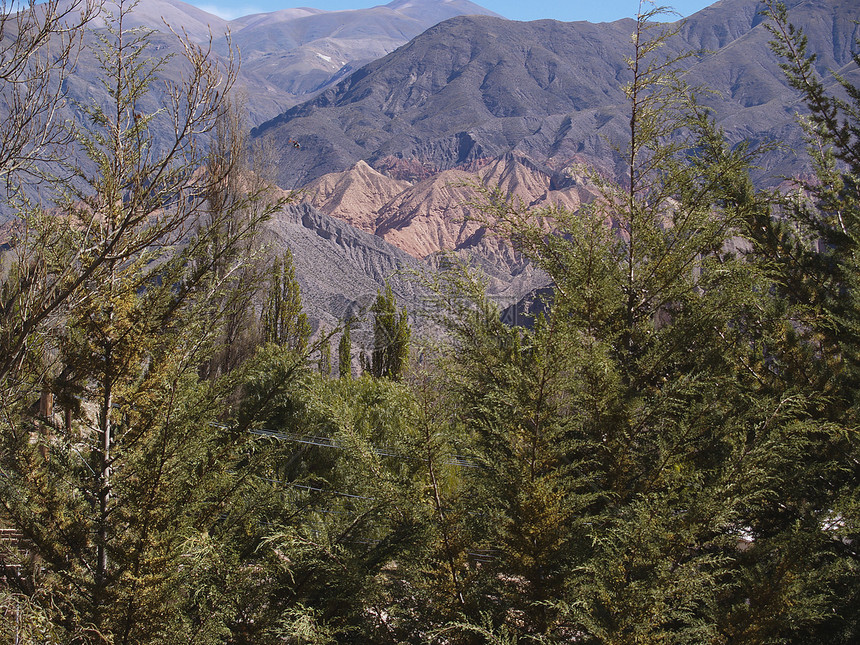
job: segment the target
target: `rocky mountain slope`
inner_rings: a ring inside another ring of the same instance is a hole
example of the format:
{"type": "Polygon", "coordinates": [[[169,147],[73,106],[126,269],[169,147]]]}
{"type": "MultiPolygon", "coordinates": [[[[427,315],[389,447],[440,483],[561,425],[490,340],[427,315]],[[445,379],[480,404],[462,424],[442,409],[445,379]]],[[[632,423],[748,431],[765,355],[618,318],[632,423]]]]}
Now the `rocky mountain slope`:
{"type": "MultiPolygon", "coordinates": [[[[480,16],[452,18],[430,29],[391,54],[364,67],[310,101],[294,107],[254,130],[254,135],[276,144],[290,138],[303,141],[301,152],[281,147],[278,178],[283,186],[298,187],[327,173],[345,171],[361,159],[397,178],[430,174],[514,151],[559,169],[578,157],[611,168],[615,162],[612,143],[622,141],[626,122],[623,86],[630,78],[624,59],[630,52],[631,20],[597,24],[544,21],[521,23],[480,16]]],[[[716,91],[702,96],[731,140],[777,141],[789,147],[768,153],[760,177],[770,173],[792,174],[803,170],[793,150],[803,148],[802,135],[794,120],[796,101],[766,43],[770,38],[760,15],[763,5],[745,0],[722,0],[689,18],[666,49],[666,54],[705,48],[716,50],[689,60],[685,80],[716,91]]],[[[791,10],[791,18],[807,28],[820,67],[852,71],[849,51],[860,30],[855,22],[856,6],[849,0],[801,0],[791,10]]]]}
{"type": "MultiPolygon", "coordinates": [[[[232,33],[230,41],[241,52],[243,72],[249,79],[257,79],[264,85],[248,87],[249,96],[264,87],[269,91],[286,93],[291,106],[367,63],[389,53],[440,21],[459,15],[497,15],[467,0],[395,0],[387,4],[364,9],[341,11],[324,11],[306,8],[290,9],[248,16],[231,21],[227,25],[232,33]]],[[[222,39],[216,46],[224,54],[228,43],[222,39]]]]}
{"type": "MultiPolygon", "coordinates": [[[[413,186],[378,210],[376,234],[413,255],[423,257],[445,250],[474,249],[479,246],[486,247],[486,215],[480,205],[487,197],[480,192],[480,187],[500,189],[505,195],[530,207],[558,205],[575,212],[583,201],[592,201],[594,194],[566,177],[555,174],[523,157],[510,154],[491,162],[477,171],[455,170],[444,171],[413,186]]],[[[490,243],[495,251],[498,245],[490,243]]]]}
{"type": "MultiPolygon", "coordinates": [[[[294,204],[285,206],[270,219],[264,233],[266,244],[276,251],[287,248],[291,250],[296,271],[302,290],[303,304],[315,331],[322,325],[330,330],[347,319],[356,319],[356,327],[353,336],[356,347],[369,347],[372,342],[372,324],[369,310],[378,292],[390,283],[399,305],[407,309],[413,324],[425,332],[430,324],[429,310],[432,301],[422,279],[437,269],[440,263],[450,261],[440,253],[422,261],[397,248],[380,237],[361,231],[342,221],[321,212],[309,204],[294,204]]],[[[488,294],[503,306],[509,306],[525,298],[536,289],[547,284],[547,277],[520,259],[519,265],[500,266],[482,256],[460,256],[482,270],[488,282],[488,294]]]]}
{"type": "Polygon", "coordinates": [[[393,179],[373,169],[363,161],[359,161],[351,168],[343,172],[327,174],[303,187],[299,195],[302,202],[311,204],[325,213],[336,217],[365,232],[375,233],[380,210],[401,193],[411,187],[410,182],[393,179]]]}
{"type": "MultiPolygon", "coordinates": [[[[292,251],[297,275],[301,284],[303,303],[315,326],[323,324],[330,330],[341,321],[354,317],[362,318],[385,283],[390,283],[399,301],[413,313],[423,305],[422,291],[414,277],[426,267],[414,258],[377,237],[360,231],[337,219],[324,214],[307,204],[288,204],[267,223],[266,243],[277,249],[288,248],[292,251]]],[[[362,320],[365,329],[368,321],[362,320]]]]}
{"type": "Polygon", "coordinates": [[[597,194],[585,177],[568,172],[556,172],[521,155],[510,153],[499,158],[465,168],[443,171],[413,184],[386,176],[360,161],[348,171],[328,174],[310,183],[299,192],[301,200],[366,232],[373,233],[420,259],[441,251],[474,248],[485,239],[484,215],[480,205],[486,198],[482,190],[499,189],[507,196],[529,208],[556,205],[575,212],[583,202],[591,201],[597,194]]]}
{"type": "MultiPolygon", "coordinates": [[[[294,8],[245,16],[234,20],[226,20],[180,0],[141,0],[124,19],[123,28],[145,27],[165,35],[156,38],[158,51],[179,53],[168,36],[171,29],[206,47],[212,47],[212,53],[225,59],[232,54],[241,64],[238,85],[245,101],[250,126],[260,124],[365,64],[387,54],[438,22],[459,15],[497,15],[468,0],[394,0],[388,4],[359,10],[329,11],[307,8],[294,8]]],[[[105,28],[109,16],[116,17],[118,10],[116,4],[104,3],[104,16],[91,23],[94,28],[105,28]]],[[[89,55],[81,57],[85,68],[90,67],[89,55]]]]}
{"type": "Polygon", "coordinates": [[[280,180],[283,186],[301,185],[322,174],[344,170],[362,158],[377,168],[394,159],[413,160],[433,173],[482,158],[494,158],[516,148],[527,154],[536,146],[522,145],[523,140],[538,139],[546,149],[564,142],[557,136],[560,130],[570,131],[570,115],[580,110],[596,118],[589,124],[594,147],[602,146],[599,131],[604,106],[617,106],[623,99],[622,84],[627,78],[623,63],[622,44],[628,42],[631,25],[624,22],[607,25],[545,21],[519,23],[488,17],[453,18],[432,28],[397,51],[363,68],[309,102],[295,107],[253,131],[255,135],[275,142],[291,136],[305,145],[299,155],[285,149],[280,157],[280,180]]]}
{"type": "Polygon", "coordinates": [[[508,302],[546,284],[546,276],[532,266],[505,241],[488,232],[488,217],[481,204],[488,198],[484,190],[499,189],[507,196],[527,207],[559,206],[574,211],[597,195],[588,179],[581,174],[555,172],[520,155],[508,154],[498,159],[466,169],[447,170],[412,184],[384,176],[361,161],[348,171],[326,175],[305,187],[299,194],[300,199],[341,220],[377,237],[433,267],[451,253],[482,271],[489,282],[489,290],[500,301],[508,302]]]}

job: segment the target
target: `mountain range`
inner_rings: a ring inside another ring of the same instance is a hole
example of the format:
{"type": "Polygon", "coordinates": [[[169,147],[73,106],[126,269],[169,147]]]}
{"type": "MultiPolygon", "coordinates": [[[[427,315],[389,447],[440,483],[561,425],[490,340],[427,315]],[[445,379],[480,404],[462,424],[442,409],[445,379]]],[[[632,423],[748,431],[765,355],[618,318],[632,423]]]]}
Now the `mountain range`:
{"type": "MultiPolygon", "coordinates": [[[[272,247],[291,247],[312,318],[328,326],[365,308],[382,284],[390,279],[397,295],[413,312],[423,300],[419,289],[403,275],[437,266],[449,252],[484,271],[492,293],[505,307],[546,285],[546,278],[504,243],[488,234],[480,206],[483,187],[497,188],[528,206],[556,204],[575,210],[596,195],[585,174],[574,169],[586,165],[610,177],[620,171],[617,146],[622,145],[629,119],[623,86],[632,79],[625,59],[631,52],[632,19],[606,23],[506,20],[467,0],[400,0],[368,9],[330,12],[299,7],[227,21],[178,0],[142,0],[124,25],[156,29],[151,42],[160,55],[178,51],[165,22],[223,59],[236,52],[243,63],[238,81],[252,135],[275,153],[274,173],[281,189],[299,189],[298,200],[275,216],[268,227],[272,247]]],[[[768,146],[753,177],[764,187],[808,171],[802,134],[794,114],[803,110],[770,49],[761,4],[751,0],[721,0],[681,22],[664,25],[678,32],[663,47],[667,57],[695,51],[680,67],[686,82],[705,88],[699,95],[731,142],[768,146]]],[[[855,81],[860,75],[850,56],[859,34],[854,0],[792,0],[789,17],[806,30],[819,73],[833,69],[855,81]]],[[[106,100],[93,57],[83,56],[65,86],[72,116],[75,103],[106,100]]],[[[158,87],[141,108],[152,113],[159,109],[158,87]]],[[[171,62],[163,74],[178,76],[183,70],[171,62]]]]}
{"type": "MultiPolygon", "coordinates": [[[[576,160],[611,169],[619,161],[613,147],[623,141],[627,119],[623,86],[631,79],[625,60],[630,53],[631,20],[594,24],[583,22],[564,23],[548,20],[522,23],[486,16],[455,17],[431,28],[391,54],[365,66],[303,104],[299,104],[252,130],[255,136],[271,142],[281,150],[277,174],[282,187],[299,187],[327,173],[344,171],[360,160],[398,179],[410,179],[514,152],[560,170],[576,160]],[[279,143],[289,138],[305,143],[300,155],[279,143]]],[[[797,101],[767,44],[771,37],[762,20],[763,5],[749,0],[722,0],[677,25],[679,32],[663,49],[669,58],[685,51],[702,52],[684,62],[684,81],[707,89],[699,93],[732,143],[780,142],[784,146],[766,153],[756,178],[761,184],[773,180],[773,174],[795,175],[805,170],[795,151],[803,149],[803,136],[794,119],[797,101]]],[[[834,70],[856,75],[850,51],[860,32],[856,22],[856,6],[848,0],[803,0],[791,8],[791,19],[806,27],[819,71],[834,70]]]]}
{"type": "MultiPolygon", "coordinates": [[[[142,0],[125,19],[125,27],[143,27],[160,32],[181,31],[193,42],[212,47],[213,53],[223,58],[233,56],[242,63],[238,85],[244,95],[250,126],[269,119],[362,66],[396,49],[435,24],[451,17],[468,14],[497,15],[467,0],[395,0],[385,5],[356,10],[328,11],[303,7],[249,15],[232,20],[226,20],[180,0],[142,0]]],[[[116,16],[117,6],[106,3],[105,9],[116,16]]],[[[171,49],[172,43],[161,43],[161,50],[171,49]]]]}

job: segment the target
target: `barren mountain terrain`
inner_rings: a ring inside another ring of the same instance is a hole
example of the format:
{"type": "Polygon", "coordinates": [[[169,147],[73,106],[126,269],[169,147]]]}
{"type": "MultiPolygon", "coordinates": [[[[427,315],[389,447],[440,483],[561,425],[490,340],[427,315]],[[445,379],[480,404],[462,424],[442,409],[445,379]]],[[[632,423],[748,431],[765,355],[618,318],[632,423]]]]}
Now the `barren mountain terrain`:
{"type": "MultiPolygon", "coordinates": [[[[223,58],[230,53],[226,31],[242,65],[238,83],[253,136],[274,151],[276,162],[271,169],[284,189],[300,188],[301,206],[291,206],[272,221],[270,244],[292,248],[311,314],[327,324],[361,308],[387,280],[393,280],[397,296],[415,307],[414,287],[394,276],[401,268],[435,267],[448,251],[483,270],[500,302],[515,302],[547,281],[503,241],[488,234],[481,190],[497,190],[531,208],[557,204],[574,211],[596,194],[580,167],[587,166],[608,177],[616,174],[628,119],[623,86],[631,77],[624,58],[629,55],[633,20],[604,23],[541,21],[526,23],[505,20],[466,0],[399,0],[366,10],[329,12],[301,7],[226,21],[178,0],[144,0],[123,24],[153,28],[152,53],[169,56],[180,51],[165,22],[223,58]]],[[[732,143],[778,144],[761,158],[755,179],[765,185],[808,171],[795,114],[802,109],[768,47],[770,36],[762,23],[760,4],[746,0],[721,0],[685,21],[664,49],[670,58],[686,50],[698,53],[682,62],[685,81],[711,89],[699,94],[732,143]]],[[[791,18],[804,25],[820,71],[835,69],[852,78],[859,73],[850,58],[852,44],[860,33],[852,0],[802,0],[791,6],[791,18]]],[[[77,106],[107,100],[94,57],[85,51],[63,88],[70,99],[63,118],[82,120],[77,106]]],[[[158,83],[138,108],[156,114],[165,102],[158,83]]],[[[177,56],[159,74],[178,79],[185,71],[177,56]]],[[[154,147],[164,138],[159,119],[149,125],[154,147]]]]}
{"type": "MultiPolygon", "coordinates": [[[[296,106],[252,131],[280,148],[279,181],[285,187],[299,187],[327,173],[345,171],[361,160],[396,177],[424,176],[513,152],[560,170],[578,158],[610,169],[618,160],[613,147],[623,142],[626,117],[623,88],[630,78],[624,58],[630,55],[631,20],[594,24],[582,22],[564,23],[549,20],[521,23],[484,16],[454,17],[428,30],[390,55],[363,67],[308,102],[296,106]],[[303,141],[303,151],[296,153],[282,144],[289,139],[303,141]]],[[[804,162],[795,154],[803,148],[803,137],[793,115],[800,108],[767,44],[771,37],[761,20],[763,5],[743,0],[722,0],[686,20],[664,50],[668,57],[687,51],[699,52],[682,64],[688,84],[704,87],[699,99],[710,108],[731,142],[778,142],[782,146],[765,154],[756,180],[772,184],[774,176],[804,172],[804,162]]],[[[855,21],[857,8],[848,0],[805,0],[793,3],[790,16],[807,29],[819,70],[835,69],[852,75],[851,48],[860,31],[855,21]]]]}

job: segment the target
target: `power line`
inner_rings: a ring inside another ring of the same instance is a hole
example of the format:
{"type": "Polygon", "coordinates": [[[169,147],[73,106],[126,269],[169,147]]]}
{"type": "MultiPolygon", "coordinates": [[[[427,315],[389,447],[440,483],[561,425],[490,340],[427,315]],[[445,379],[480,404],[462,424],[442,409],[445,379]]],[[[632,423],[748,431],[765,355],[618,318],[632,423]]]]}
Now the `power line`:
{"type": "MultiPolygon", "coordinates": [[[[330,437],[296,434],[279,432],[271,429],[260,428],[249,430],[253,434],[269,437],[280,440],[307,445],[344,450],[347,448],[330,437]]],[[[480,468],[479,465],[460,455],[453,455],[442,462],[447,465],[470,468],[480,468]]],[[[370,447],[371,451],[378,455],[410,460],[416,460],[417,458],[398,453],[389,448],[370,447]]]]}

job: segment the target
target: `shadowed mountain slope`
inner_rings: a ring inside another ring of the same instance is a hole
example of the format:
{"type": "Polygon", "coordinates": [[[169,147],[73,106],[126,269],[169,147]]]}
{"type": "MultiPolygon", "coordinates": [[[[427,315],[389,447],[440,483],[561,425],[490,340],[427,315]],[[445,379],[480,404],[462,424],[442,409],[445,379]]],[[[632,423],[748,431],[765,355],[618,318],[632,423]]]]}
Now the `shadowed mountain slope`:
{"type": "MultiPolygon", "coordinates": [[[[228,23],[232,35],[231,40],[241,53],[243,73],[260,85],[248,83],[248,91],[251,95],[264,87],[268,93],[284,93],[289,105],[293,105],[365,64],[389,53],[440,21],[456,16],[474,14],[497,15],[467,0],[396,0],[388,4],[364,9],[331,12],[305,8],[285,10],[243,17],[228,23]]],[[[226,40],[216,45],[221,54],[226,52],[226,40]]]]}
{"type": "MultiPolygon", "coordinates": [[[[388,56],[363,67],[330,89],[257,128],[253,133],[278,145],[290,137],[304,143],[301,152],[281,147],[279,174],[282,186],[299,186],[326,173],[346,170],[361,158],[380,170],[408,166],[413,175],[431,174],[480,159],[495,158],[514,150],[557,169],[579,159],[610,169],[616,161],[611,142],[623,141],[627,117],[622,86],[631,79],[624,60],[630,53],[631,20],[597,24],[544,21],[522,23],[476,16],[452,18],[430,29],[388,56]]],[[[667,56],[684,50],[717,49],[688,61],[687,81],[716,91],[702,97],[732,140],[777,141],[800,150],[804,142],[794,119],[796,101],[766,43],[770,38],[759,15],[762,5],[743,0],[722,0],[685,21],[680,34],[665,47],[667,56]]],[[[808,25],[811,48],[819,54],[818,67],[840,69],[849,64],[851,45],[860,32],[854,21],[857,11],[848,0],[803,0],[789,14],[800,25],[808,25]]],[[[763,161],[765,168],[790,174],[802,170],[792,150],[772,151],[763,161]]]]}
{"type": "MultiPolygon", "coordinates": [[[[225,58],[232,52],[242,62],[239,81],[247,104],[250,124],[255,125],[269,119],[364,64],[387,54],[438,22],[455,16],[475,14],[497,15],[467,0],[400,0],[367,9],[333,11],[305,8],[293,8],[226,20],[180,0],[141,0],[124,19],[124,28],[143,27],[162,32],[172,29],[205,47],[210,43],[215,53],[225,58]]],[[[117,6],[109,3],[104,5],[105,13],[116,16],[117,6]]],[[[105,27],[107,20],[102,18],[93,22],[94,27],[105,27]]]]}
{"type": "Polygon", "coordinates": [[[607,118],[593,112],[605,105],[618,105],[623,99],[622,85],[629,78],[623,64],[622,46],[629,38],[631,23],[624,21],[605,26],[574,22],[576,28],[553,21],[518,23],[494,18],[476,16],[446,20],[381,60],[371,63],[308,103],[296,107],[254,131],[276,143],[290,136],[303,142],[303,149],[294,155],[285,149],[280,160],[281,185],[300,184],[328,172],[341,171],[363,158],[375,166],[389,157],[418,159],[434,172],[479,159],[497,157],[517,147],[527,153],[533,148],[548,152],[563,142],[558,133],[572,129],[567,115],[584,111],[593,117],[587,127],[594,139],[590,147],[600,147],[599,123],[607,118]]]}

